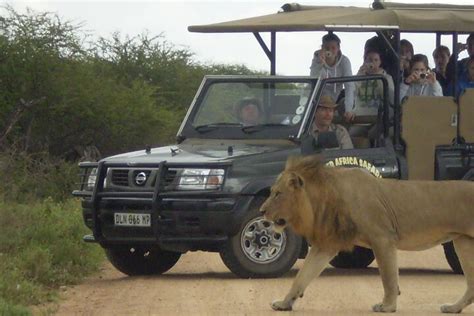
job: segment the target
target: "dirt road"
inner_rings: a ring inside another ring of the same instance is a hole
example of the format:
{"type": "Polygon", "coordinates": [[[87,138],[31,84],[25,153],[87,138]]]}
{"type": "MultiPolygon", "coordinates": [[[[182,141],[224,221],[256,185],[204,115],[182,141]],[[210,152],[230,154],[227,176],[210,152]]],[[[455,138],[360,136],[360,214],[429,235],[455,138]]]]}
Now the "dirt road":
{"type": "MultiPolygon", "coordinates": [[[[268,303],[284,296],[303,261],[299,260],[291,272],[279,279],[261,280],[254,279],[246,280],[236,278],[222,263],[218,254],[198,252],[184,254],[175,267],[162,276],[150,277],[127,277],[106,263],[101,274],[87,280],[83,284],[67,289],[63,294],[64,299],[59,307],[57,315],[230,315],[284,315],[289,314],[272,312],[268,303]]],[[[464,277],[452,274],[446,261],[441,246],[431,250],[420,252],[399,252],[401,296],[397,315],[440,315],[439,308],[441,304],[454,301],[465,289],[464,277]]],[[[303,298],[295,304],[293,315],[377,315],[370,312],[372,304],[378,303],[382,296],[382,285],[374,262],[367,270],[345,270],[329,268],[309,286],[303,298]]],[[[464,314],[474,314],[474,305],[465,309],[464,314]]]]}

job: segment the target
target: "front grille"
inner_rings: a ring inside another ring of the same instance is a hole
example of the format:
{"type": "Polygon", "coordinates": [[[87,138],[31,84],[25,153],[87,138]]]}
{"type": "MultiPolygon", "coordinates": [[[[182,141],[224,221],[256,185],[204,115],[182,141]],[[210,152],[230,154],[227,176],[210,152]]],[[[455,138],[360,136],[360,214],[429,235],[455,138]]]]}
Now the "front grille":
{"type": "Polygon", "coordinates": [[[128,180],[128,176],[129,170],[125,169],[113,169],[112,172],[111,180],[113,185],[122,186],[127,186],[129,185],[128,180]]]}
{"type": "MultiPolygon", "coordinates": [[[[125,187],[137,189],[142,188],[146,190],[152,190],[156,183],[156,180],[159,174],[159,169],[145,169],[139,168],[135,169],[115,168],[111,168],[109,176],[110,176],[111,184],[115,186],[125,187]],[[139,184],[136,182],[136,178],[140,173],[144,173],[146,176],[146,182],[139,184]]],[[[165,189],[169,189],[176,184],[174,182],[176,181],[178,169],[168,169],[164,179],[163,185],[165,189]]]]}

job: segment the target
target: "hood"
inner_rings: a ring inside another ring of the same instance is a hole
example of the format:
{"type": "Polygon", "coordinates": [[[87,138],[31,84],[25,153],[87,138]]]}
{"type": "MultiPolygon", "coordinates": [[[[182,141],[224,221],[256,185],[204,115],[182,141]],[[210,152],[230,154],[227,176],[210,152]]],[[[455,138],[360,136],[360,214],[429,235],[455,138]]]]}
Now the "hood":
{"type": "Polygon", "coordinates": [[[265,140],[265,144],[261,141],[251,142],[247,141],[244,143],[240,140],[187,140],[180,144],[155,148],[152,148],[148,154],[145,149],[138,151],[121,154],[103,159],[103,161],[117,163],[135,164],[146,163],[158,163],[165,160],[169,163],[185,164],[194,163],[210,163],[229,162],[238,158],[283,150],[296,145],[288,141],[273,141],[265,140]]]}

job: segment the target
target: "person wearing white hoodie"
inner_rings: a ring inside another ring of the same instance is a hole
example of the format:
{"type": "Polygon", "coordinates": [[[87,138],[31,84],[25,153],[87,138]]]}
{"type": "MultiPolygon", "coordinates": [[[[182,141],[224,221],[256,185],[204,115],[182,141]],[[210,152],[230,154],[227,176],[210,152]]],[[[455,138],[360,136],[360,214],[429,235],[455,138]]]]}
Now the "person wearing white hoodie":
{"type": "MultiPolygon", "coordinates": [[[[340,46],[340,40],[338,36],[332,33],[329,33],[323,36],[321,49],[314,52],[312,63],[310,69],[310,75],[318,77],[322,79],[328,78],[348,76],[352,76],[352,72],[350,60],[346,56],[341,53],[340,46]]],[[[344,86],[345,92],[345,119],[350,122],[354,117],[353,107],[354,105],[354,95],[355,87],[353,82],[347,82],[343,84],[342,83],[327,85],[325,88],[324,93],[331,96],[335,100],[337,100],[344,86]]]]}
{"type": "Polygon", "coordinates": [[[439,82],[437,81],[435,72],[430,71],[429,69],[427,56],[420,54],[415,54],[410,62],[410,74],[404,81],[400,86],[400,100],[407,96],[443,96],[442,88],[439,82]]]}

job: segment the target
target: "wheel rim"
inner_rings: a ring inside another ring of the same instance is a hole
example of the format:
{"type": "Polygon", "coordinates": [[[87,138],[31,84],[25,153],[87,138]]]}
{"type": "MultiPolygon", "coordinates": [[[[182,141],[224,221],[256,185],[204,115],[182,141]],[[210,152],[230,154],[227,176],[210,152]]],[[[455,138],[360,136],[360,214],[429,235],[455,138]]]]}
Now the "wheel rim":
{"type": "Polygon", "coordinates": [[[278,233],[273,230],[273,224],[263,219],[263,217],[257,217],[248,222],[241,233],[241,247],[243,252],[248,259],[255,263],[264,264],[272,262],[276,260],[281,256],[285,249],[286,243],[286,232],[278,233]]]}

